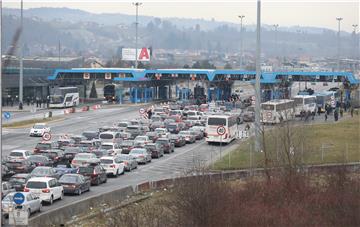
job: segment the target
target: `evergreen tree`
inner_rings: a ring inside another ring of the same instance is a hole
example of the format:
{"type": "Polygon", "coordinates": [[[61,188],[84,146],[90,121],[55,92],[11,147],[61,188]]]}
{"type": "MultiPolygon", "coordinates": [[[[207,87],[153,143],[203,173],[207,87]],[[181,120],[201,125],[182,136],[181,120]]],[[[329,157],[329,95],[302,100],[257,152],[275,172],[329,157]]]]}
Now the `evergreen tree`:
{"type": "Polygon", "coordinates": [[[92,88],[91,89],[89,98],[98,98],[96,89],[95,80],[92,84],[92,88]]]}

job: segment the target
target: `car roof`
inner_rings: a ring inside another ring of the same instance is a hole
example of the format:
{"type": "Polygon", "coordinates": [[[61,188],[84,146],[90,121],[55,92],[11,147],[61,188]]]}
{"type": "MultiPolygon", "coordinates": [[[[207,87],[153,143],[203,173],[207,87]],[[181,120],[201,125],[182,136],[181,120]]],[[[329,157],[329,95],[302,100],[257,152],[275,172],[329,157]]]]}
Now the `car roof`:
{"type": "Polygon", "coordinates": [[[14,152],[27,152],[29,150],[13,150],[9,153],[14,152]]]}
{"type": "Polygon", "coordinates": [[[115,159],[115,156],[104,156],[99,159],[104,159],[111,160],[115,159]]]}
{"type": "Polygon", "coordinates": [[[33,125],[40,125],[45,126],[47,124],[45,123],[36,123],[33,125]]]}
{"type": "Polygon", "coordinates": [[[68,174],[63,174],[62,176],[66,175],[67,176],[81,176],[81,174],[71,173],[66,173],[68,174]]]}

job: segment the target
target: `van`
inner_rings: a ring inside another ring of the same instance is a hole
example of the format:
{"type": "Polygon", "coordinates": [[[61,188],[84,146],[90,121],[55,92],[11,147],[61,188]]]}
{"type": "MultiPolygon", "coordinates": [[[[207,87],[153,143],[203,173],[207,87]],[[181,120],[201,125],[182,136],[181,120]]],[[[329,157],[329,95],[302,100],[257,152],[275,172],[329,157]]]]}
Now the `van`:
{"type": "Polygon", "coordinates": [[[120,132],[107,131],[105,132],[100,133],[99,138],[102,142],[119,142],[123,139],[121,139],[121,135],[120,132]]]}

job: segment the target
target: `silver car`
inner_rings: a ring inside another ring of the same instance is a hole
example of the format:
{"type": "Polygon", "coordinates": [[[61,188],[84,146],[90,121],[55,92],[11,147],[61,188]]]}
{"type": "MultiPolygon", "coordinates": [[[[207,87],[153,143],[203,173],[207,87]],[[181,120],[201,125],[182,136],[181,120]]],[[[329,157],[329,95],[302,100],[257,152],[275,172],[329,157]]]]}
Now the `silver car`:
{"type": "MultiPolygon", "coordinates": [[[[23,196],[24,194],[25,199],[24,203],[20,205],[17,209],[21,209],[28,212],[28,216],[35,212],[41,212],[42,206],[42,204],[40,198],[35,196],[30,192],[22,192],[23,196]]],[[[13,197],[16,192],[12,192],[7,195],[2,201],[2,211],[3,215],[8,216],[9,212],[13,210],[16,205],[13,201],[13,197]]]]}
{"type": "Polygon", "coordinates": [[[132,169],[136,169],[138,165],[138,163],[135,157],[132,156],[127,154],[120,154],[116,156],[119,157],[123,162],[125,166],[125,171],[129,171],[129,173],[132,169]]]}
{"type": "Polygon", "coordinates": [[[129,154],[130,155],[135,158],[138,163],[147,164],[145,163],[151,162],[152,158],[151,155],[152,154],[148,152],[147,149],[141,148],[135,148],[131,150],[129,154]]]}

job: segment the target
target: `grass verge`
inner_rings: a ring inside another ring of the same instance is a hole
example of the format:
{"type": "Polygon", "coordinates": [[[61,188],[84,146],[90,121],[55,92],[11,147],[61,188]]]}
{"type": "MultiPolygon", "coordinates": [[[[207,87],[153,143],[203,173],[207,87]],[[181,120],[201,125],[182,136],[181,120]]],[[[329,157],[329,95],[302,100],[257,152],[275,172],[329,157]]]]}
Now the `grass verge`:
{"type": "MultiPolygon", "coordinates": [[[[301,163],[308,164],[338,163],[341,162],[360,162],[360,119],[358,115],[355,115],[354,118],[350,118],[334,123],[300,126],[294,126],[293,134],[294,138],[292,142],[294,145],[296,152],[300,153],[301,163]]],[[[245,141],[236,149],[230,152],[221,159],[214,163],[213,168],[217,170],[223,170],[238,169],[254,167],[264,167],[264,153],[256,152],[252,152],[252,156],[250,159],[250,152],[254,146],[254,138],[250,138],[245,141]],[[252,159],[252,166],[249,164],[252,159]]],[[[277,160],[281,159],[281,150],[284,144],[281,133],[276,128],[265,132],[265,143],[270,155],[270,160],[277,160]]]]}
{"type": "Polygon", "coordinates": [[[3,123],[3,128],[22,128],[31,126],[36,123],[45,123],[57,121],[63,120],[65,118],[59,117],[54,117],[50,118],[36,118],[28,120],[20,121],[12,123],[4,124],[3,123]]]}

